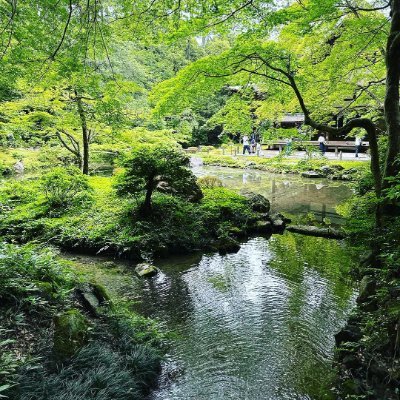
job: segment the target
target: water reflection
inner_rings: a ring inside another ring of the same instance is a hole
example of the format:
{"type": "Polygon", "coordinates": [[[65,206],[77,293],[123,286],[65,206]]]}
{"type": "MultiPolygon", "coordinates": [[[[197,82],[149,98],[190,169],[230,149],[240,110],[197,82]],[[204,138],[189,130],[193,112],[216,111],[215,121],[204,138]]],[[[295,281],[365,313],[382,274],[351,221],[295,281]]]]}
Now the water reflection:
{"type": "Polygon", "coordinates": [[[140,311],[165,323],[167,327],[177,333],[168,356],[169,362],[182,365],[186,372],[172,383],[162,385],[151,399],[197,400],[244,399],[330,399],[331,358],[334,342],[332,337],[344,322],[354,302],[353,292],[344,279],[351,264],[351,259],[346,248],[336,241],[286,234],[272,239],[255,238],[245,243],[237,254],[222,256],[215,254],[204,255],[199,260],[181,258],[158,264],[162,272],[159,276],[149,281],[139,281],[134,290],[140,293],[141,302],[138,306],[140,311]]]}
{"type": "Polygon", "coordinates": [[[259,171],[207,166],[193,168],[197,176],[212,175],[219,177],[224,183],[228,187],[243,191],[252,191],[261,194],[271,200],[272,210],[297,215],[313,213],[316,217],[319,222],[328,217],[334,223],[340,223],[341,219],[336,212],[335,207],[349,198],[352,194],[351,188],[348,184],[341,182],[335,182],[325,179],[312,179],[303,178],[297,175],[287,175],[275,174],[259,171]]]}

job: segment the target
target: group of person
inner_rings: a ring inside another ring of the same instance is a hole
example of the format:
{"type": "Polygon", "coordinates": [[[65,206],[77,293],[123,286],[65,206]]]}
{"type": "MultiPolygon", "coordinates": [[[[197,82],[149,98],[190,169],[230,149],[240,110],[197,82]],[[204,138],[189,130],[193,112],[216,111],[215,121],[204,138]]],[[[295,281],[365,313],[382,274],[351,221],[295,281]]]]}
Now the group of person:
{"type": "MultiPolygon", "coordinates": [[[[249,135],[244,135],[242,139],[243,147],[243,156],[248,152],[248,154],[256,154],[259,156],[262,152],[260,140],[258,140],[253,134],[249,139],[249,135]]],[[[327,148],[327,137],[322,132],[318,138],[319,149],[322,155],[325,155],[327,148]]],[[[359,154],[362,144],[362,137],[356,135],[354,145],[355,143],[355,157],[359,158],[359,154]]],[[[285,153],[290,154],[292,146],[293,139],[291,138],[286,141],[285,153]]]]}
{"type": "Polygon", "coordinates": [[[261,149],[261,142],[257,141],[255,136],[253,134],[250,138],[246,135],[244,135],[242,139],[243,147],[243,155],[245,155],[247,151],[249,155],[250,154],[255,154],[260,155],[261,149]]]}
{"type": "MultiPolygon", "coordinates": [[[[318,138],[319,150],[321,151],[322,155],[324,155],[327,149],[327,140],[325,135],[321,133],[319,137],[318,138]]],[[[362,145],[362,137],[360,136],[356,136],[355,139],[354,143],[355,147],[355,157],[357,158],[359,157],[359,153],[362,145]]]]}

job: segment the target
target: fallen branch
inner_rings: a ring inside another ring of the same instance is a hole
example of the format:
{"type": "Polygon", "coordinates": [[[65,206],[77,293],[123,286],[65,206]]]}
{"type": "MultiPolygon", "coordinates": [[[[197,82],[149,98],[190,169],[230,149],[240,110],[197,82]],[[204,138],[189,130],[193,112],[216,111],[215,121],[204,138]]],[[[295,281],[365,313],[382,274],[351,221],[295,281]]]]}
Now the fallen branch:
{"type": "Polygon", "coordinates": [[[285,228],[289,231],[295,233],[312,236],[333,239],[344,239],[346,236],[343,231],[332,228],[321,228],[313,226],[303,225],[290,225],[285,228]]]}

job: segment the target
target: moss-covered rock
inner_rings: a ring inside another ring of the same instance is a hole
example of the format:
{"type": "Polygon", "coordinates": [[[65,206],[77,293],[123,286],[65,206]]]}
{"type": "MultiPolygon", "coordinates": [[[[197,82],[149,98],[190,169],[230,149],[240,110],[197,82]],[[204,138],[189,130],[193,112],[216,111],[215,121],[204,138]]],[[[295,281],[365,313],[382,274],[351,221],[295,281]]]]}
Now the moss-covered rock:
{"type": "Polygon", "coordinates": [[[87,318],[77,309],[71,309],[54,317],[54,345],[53,349],[56,356],[63,359],[70,357],[76,353],[87,342],[89,325],[87,318]]]}
{"type": "Polygon", "coordinates": [[[228,236],[219,239],[217,245],[220,254],[225,255],[223,254],[232,253],[237,253],[240,249],[240,243],[236,240],[228,236]]]}
{"type": "Polygon", "coordinates": [[[362,279],[360,283],[359,291],[359,295],[357,301],[359,303],[364,303],[369,300],[370,300],[371,296],[375,294],[376,287],[376,283],[372,276],[365,275],[362,279]]]}
{"type": "Polygon", "coordinates": [[[259,194],[251,193],[245,194],[248,199],[248,203],[252,210],[256,212],[264,213],[268,213],[270,210],[270,201],[263,196],[259,194]]]}
{"type": "Polygon", "coordinates": [[[143,277],[150,277],[155,275],[158,273],[158,269],[153,265],[146,263],[140,263],[142,264],[138,264],[135,268],[135,272],[136,272],[138,276],[143,277]]]}

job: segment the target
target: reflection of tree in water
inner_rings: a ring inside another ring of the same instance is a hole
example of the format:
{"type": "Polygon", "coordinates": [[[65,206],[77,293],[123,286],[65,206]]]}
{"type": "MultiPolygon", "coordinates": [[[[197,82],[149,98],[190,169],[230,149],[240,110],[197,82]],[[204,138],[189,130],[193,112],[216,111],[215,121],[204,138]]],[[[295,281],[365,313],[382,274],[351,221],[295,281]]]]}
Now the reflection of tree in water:
{"type": "Polygon", "coordinates": [[[270,241],[270,249],[274,252],[275,256],[269,264],[275,269],[282,274],[292,282],[301,283],[304,278],[304,270],[315,270],[320,276],[328,281],[333,294],[342,306],[346,305],[353,292],[352,288],[348,284],[348,275],[351,269],[356,266],[356,261],[354,251],[342,242],[334,240],[289,233],[279,236],[274,236],[270,241]]]}
{"type": "Polygon", "coordinates": [[[288,338],[284,343],[287,349],[287,353],[292,355],[287,361],[286,369],[293,385],[300,393],[305,393],[313,398],[324,399],[334,398],[326,390],[330,385],[334,376],[329,358],[334,344],[331,326],[338,326],[347,314],[353,303],[353,291],[345,282],[344,278],[354,263],[348,250],[340,242],[319,238],[313,238],[299,235],[287,234],[283,236],[273,238],[270,243],[275,256],[270,265],[288,280],[288,284],[291,289],[288,301],[288,317],[286,321],[286,328],[288,332],[288,338]],[[311,331],[314,336],[309,337],[311,331]]]}
{"type": "Polygon", "coordinates": [[[287,334],[284,343],[287,353],[292,355],[286,360],[289,380],[298,393],[305,393],[313,398],[324,399],[330,399],[334,397],[327,391],[331,384],[334,376],[329,358],[334,344],[331,326],[338,326],[345,317],[352,305],[353,291],[345,282],[343,278],[347,275],[353,264],[349,251],[340,242],[319,238],[314,238],[298,235],[287,234],[271,239],[270,243],[274,256],[269,265],[288,281],[290,292],[288,300],[288,315],[286,321],[287,334]],[[312,331],[313,337],[309,337],[312,331]]]}

